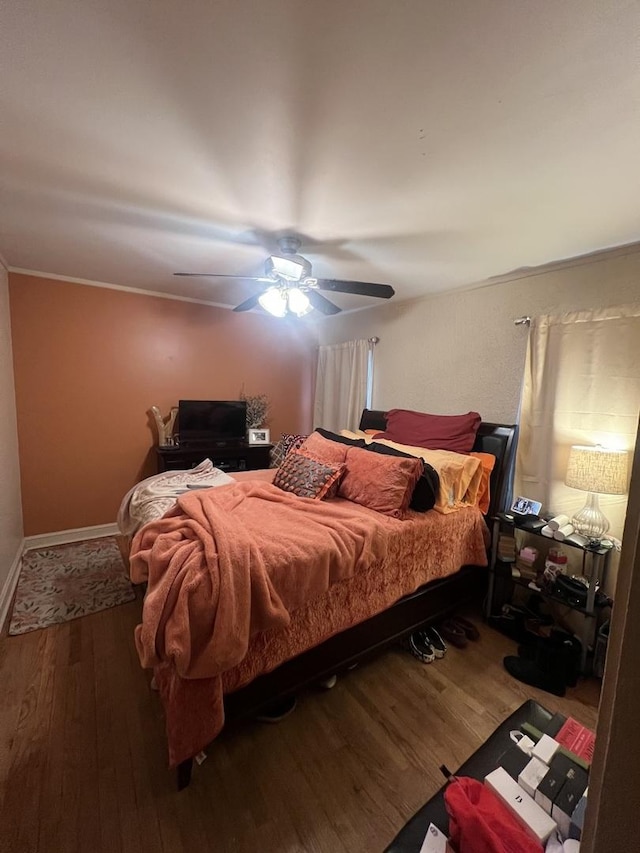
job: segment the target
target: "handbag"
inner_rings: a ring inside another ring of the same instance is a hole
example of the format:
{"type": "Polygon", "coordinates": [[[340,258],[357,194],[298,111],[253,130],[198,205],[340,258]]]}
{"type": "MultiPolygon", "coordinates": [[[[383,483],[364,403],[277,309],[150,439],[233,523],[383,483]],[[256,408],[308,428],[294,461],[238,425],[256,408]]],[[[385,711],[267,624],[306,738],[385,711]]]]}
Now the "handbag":
{"type": "Polygon", "coordinates": [[[451,844],[458,853],[542,853],[542,845],[529,835],[494,792],[477,780],[467,777],[454,777],[444,794],[446,808],[449,815],[449,834],[451,844]]]}

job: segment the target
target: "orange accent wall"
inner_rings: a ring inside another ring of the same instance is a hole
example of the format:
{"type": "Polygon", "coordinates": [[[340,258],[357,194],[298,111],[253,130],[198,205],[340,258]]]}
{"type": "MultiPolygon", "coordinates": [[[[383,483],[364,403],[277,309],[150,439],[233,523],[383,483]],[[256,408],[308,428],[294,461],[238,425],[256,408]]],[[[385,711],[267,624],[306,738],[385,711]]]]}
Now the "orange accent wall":
{"type": "Polygon", "coordinates": [[[155,472],[155,428],[148,409],[156,404],[164,415],[181,399],[237,399],[243,384],[247,394],[267,393],[271,401],[271,438],[283,432],[309,431],[311,423],[315,345],[308,328],[255,314],[236,314],[224,309],[13,273],[9,282],[21,476],[25,536],[113,522],[122,497],[134,483],[155,472]]]}

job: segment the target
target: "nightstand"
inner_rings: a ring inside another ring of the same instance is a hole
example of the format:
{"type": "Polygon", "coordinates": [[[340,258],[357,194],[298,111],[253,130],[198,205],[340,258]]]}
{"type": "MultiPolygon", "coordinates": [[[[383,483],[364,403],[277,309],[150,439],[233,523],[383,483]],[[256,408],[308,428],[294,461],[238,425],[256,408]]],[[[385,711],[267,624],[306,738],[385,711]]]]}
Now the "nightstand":
{"type": "Polygon", "coordinates": [[[511,598],[515,587],[522,587],[582,614],[584,626],[579,638],[582,644],[581,671],[585,674],[588,649],[595,646],[597,626],[597,617],[596,592],[598,584],[602,587],[605,580],[612,548],[601,546],[597,547],[583,546],[567,540],[560,542],[544,536],[538,531],[530,530],[518,520],[501,513],[493,518],[491,554],[489,569],[489,586],[485,609],[485,615],[487,619],[497,614],[503,603],[511,598]],[[529,580],[511,575],[512,562],[500,559],[498,552],[499,536],[503,532],[509,532],[516,536],[532,536],[547,542],[549,546],[554,545],[575,549],[583,554],[585,571],[588,582],[585,606],[574,605],[552,592],[531,585],[529,580]],[[496,591],[499,585],[503,590],[501,603],[496,601],[496,591]]]}

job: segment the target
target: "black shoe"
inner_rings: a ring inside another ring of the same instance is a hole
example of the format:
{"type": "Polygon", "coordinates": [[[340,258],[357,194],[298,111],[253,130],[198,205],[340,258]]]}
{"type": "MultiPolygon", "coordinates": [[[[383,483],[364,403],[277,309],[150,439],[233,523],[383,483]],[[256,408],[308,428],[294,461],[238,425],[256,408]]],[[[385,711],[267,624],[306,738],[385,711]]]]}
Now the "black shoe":
{"type": "Polygon", "coordinates": [[[488,621],[490,625],[517,642],[522,642],[526,639],[527,633],[525,627],[525,621],[530,615],[526,609],[517,606],[509,605],[505,605],[500,613],[489,616],[488,621]]]}
{"type": "Polygon", "coordinates": [[[293,712],[297,704],[296,696],[290,696],[269,705],[258,714],[256,715],[255,719],[261,722],[275,723],[280,721],[293,712]]]}
{"type": "Polygon", "coordinates": [[[436,628],[430,627],[423,633],[425,633],[427,641],[431,644],[436,658],[443,658],[447,650],[447,647],[442,637],[436,628]]]}
{"type": "Polygon", "coordinates": [[[431,663],[435,660],[436,655],[433,647],[426,637],[425,631],[415,631],[409,636],[408,643],[409,649],[412,654],[424,663],[431,663]]]}
{"type": "Polygon", "coordinates": [[[540,670],[564,682],[566,686],[575,687],[579,676],[582,645],[578,639],[562,629],[554,628],[548,637],[530,637],[529,641],[518,646],[518,654],[520,658],[534,662],[540,670]]]}
{"type": "Polygon", "coordinates": [[[565,696],[565,680],[556,673],[543,670],[533,661],[514,656],[506,656],[503,661],[504,666],[507,671],[511,675],[518,680],[531,686],[539,688],[558,696],[565,696]]]}

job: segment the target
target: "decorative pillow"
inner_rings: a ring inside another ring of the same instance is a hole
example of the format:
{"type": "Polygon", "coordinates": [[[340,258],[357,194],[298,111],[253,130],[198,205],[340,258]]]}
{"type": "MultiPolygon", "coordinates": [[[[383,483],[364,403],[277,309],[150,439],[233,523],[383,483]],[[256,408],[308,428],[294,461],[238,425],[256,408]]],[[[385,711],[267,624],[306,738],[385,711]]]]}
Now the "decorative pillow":
{"type": "Polygon", "coordinates": [[[270,468],[278,468],[282,463],[287,454],[292,450],[301,446],[308,436],[301,434],[288,434],[284,433],[270,451],[270,468]]]}
{"type": "Polygon", "coordinates": [[[403,516],[407,509],[416,484],[423,471],[423,461],[416,457],[403,458],[372,453],[367,450],[355,447],[348,447],[346,455],[346,463],[347,469],[337,491],[340,496],[385,514],[399,518],[403,516]]]}
{"type": "Polygon", "coordinates": [[[345,462],[347,447],[343,444],[326,438],[317,431],[314,431],[300,447],[301,450],[320,460],[330,464],[343,463],[345,462]]]}
{"type": "MultiPolygon", "coordinates": [[[[438,497],[440,481],[438,473],[430,464],[423,460],[423,472],[417,481],[410,500],[409,508],[419,512],[426,512],[434,507],[438,497]]],[[[386,455],[407,458],[416,458],[415,456],[384,444],[373,442],[364,446],[365,451],[386,455]]]]}
{"type": "Polygon", "coordinates": [[[468,453],[472,450],[481,420],[480,413],[472,412],[461,415],[436,415],[401,409],[392,409],[387,414],[387,427],[384,432],[376,434],[375,439],[383,438],[400,443],[432,449],[439,449],[453,451],[459,453],[468,453]]]}
{"type": "Polygon", "coordinates": [[[284,491],[290,492],[300,497],[306,497],[320,500],[334,495],[339,481],[345,469],[344,464],[327,464],[320,460],[296,450],[289,452],[274,477],[273,484],[284,491]]]}

